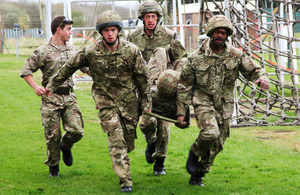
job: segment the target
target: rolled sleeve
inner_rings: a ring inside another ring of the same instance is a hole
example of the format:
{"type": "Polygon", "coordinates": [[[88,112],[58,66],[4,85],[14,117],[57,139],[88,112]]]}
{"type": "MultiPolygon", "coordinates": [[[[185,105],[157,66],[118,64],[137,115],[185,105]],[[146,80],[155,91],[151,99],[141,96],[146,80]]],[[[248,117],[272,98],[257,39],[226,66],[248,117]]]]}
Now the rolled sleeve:
{"type": "Polygon", "coordinates": [[[34,72],[36,72],[39,68],[40,67],[39,64],[39,57],[38,52],[39,51],[35,50],[32,55],[28,58],[26,59],[25,64],[21,71],[20,76],[20,77],[24,78],[22,77],[30,75],[32,76],[34,72]]]}

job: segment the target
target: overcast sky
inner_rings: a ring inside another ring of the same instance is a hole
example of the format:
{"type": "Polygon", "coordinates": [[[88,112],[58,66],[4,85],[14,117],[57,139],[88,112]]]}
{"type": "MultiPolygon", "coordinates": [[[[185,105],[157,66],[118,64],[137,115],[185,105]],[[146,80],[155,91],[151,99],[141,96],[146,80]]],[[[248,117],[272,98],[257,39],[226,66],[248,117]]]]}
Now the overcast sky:
{"type": "MultiPolygon", "coordinates": [[[[106,3],[114,1],[115,3],[115,4],[127,6],[130,5],[137,5],[139,4],[138,0],[128,0],[130,1],[126,0],[103,0],[103,3],[106,3]]],[[[65,1],[62,0],[49,0],[53,3],[61,3],[65,1]]],[[[39,2],[39,0],[25,0],[28,1],[39,2]]],[[[21,1],[25,1],[23,0],[7,0],[10,1],[17,1],[15,2],[21,1]]],[[[84,0],[81,2],[85,2],[84,0]]],[[[93,0],[89,1],[91,2],[93,0]]]]}

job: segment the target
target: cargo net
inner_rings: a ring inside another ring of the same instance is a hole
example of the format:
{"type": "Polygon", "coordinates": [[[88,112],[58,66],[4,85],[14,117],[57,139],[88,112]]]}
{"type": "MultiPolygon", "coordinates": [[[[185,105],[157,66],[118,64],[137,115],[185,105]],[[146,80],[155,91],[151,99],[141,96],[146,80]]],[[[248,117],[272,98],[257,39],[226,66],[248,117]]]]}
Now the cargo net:
{"type": "Polygon", "coordinates": [[[204,0],[200,9],[200,31],[203,31],[205,23],[210,16],[217,14],[223,14],[229,17],[234,25],[235,29],[235,35],[231,37],[232,44],[246,53],[252,56],[255,61],[265,68],[269,75],[270,81],[270,90],[266,92],[263,91],[252,82],[248,82],[241,74],[236,84],[235,91],[235,110],[233,116],[232,126],[256,126],[279,125],[300,125],[299,92],[299,77],[298,66],[300,63],[300,11],[300,1],[290,0],[228,0],[222,1],[204,0]]]}

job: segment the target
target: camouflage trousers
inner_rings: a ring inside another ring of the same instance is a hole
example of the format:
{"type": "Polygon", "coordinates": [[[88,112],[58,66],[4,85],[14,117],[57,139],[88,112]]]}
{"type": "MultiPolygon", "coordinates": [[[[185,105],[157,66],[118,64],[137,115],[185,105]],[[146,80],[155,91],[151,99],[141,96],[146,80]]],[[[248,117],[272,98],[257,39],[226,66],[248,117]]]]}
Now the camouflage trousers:
{"type": "Polygon", "coordinates": [[[121,116],[120,112],[115,108],[107,108],[105,109],[100,109],[98,115],[100,119],[102,128],[104,132],[108,134],[107,140],[108,138],[108,148],[111,159],[113,164],[113,168],[115,172],[119,178],[119,182],[121,186],[132,186],[132,179],[130,171],[130,161],[128,153],[134,150],[134,142],[136,138],[136,130],[138,118],[129,120],[121,116]]]}
{"type": "Polygon", "coordinates": [[[60,158],[60,150],[59,146],[60,140],[65,148],[72,148],[73,144],[80,140],[84,136],[83,127],[83,123],[82,116],[80,108],[77,103],[76,97],[74,93],[67,95],[58,95],[53,93],[51,97],[42,96],[41,114],[43,129],[44,127],[44,136],[46,141],[47,147],[47,159],[44,163],[48,166],[54,166],[59,164],[60,158]],[[63,128],[66,132],[61,137],[61,132],[60,119],[62,122],[63,128]]]}
{"type": "Polygon", "coordinates": [[[229,135],[229,126],[231,119],[223,119],[221,115],[222,111],[216,110],[211,102],[209,102],[195,108],[195,116],[200,132],[197,138],[192,146],[192,150],[196,156],[202,157],[199,163],[199,172],[206,173],[210,172],[210,168],[213,164],[213,162],[216,157],[218,153],[222,151],[226,140],[229,135]]]}
{"type": "Polygon", "coordinates": [[[170,132],[169,123],[165,121],[157,119],[153,117],[146,115],[142,115],[139,127],[145,136],[145,138],[148,144],[152,144],[152,143],[156,142],[156,146],[155,151],[152,156],[152,158],[156,158],[165,157],[167,156],[169,139],[170,137],[170,132]]]}
{"type": "MultiPolygon", "coordinates": [[[[156,146],[155,151],[152,156],[153,158],[166,157],[167,155],[170,132],[169,123],[155,118],[147,115],[142,115],[139,127],[143,133],[148,144],[152,144],[152,143],[156,142],[156,146]]],[[[150,79],[149,77],[150,85],[157,85],[157,80],[161,73],[168,68],[169,63],[170,65],[170,60],[166,49],[160,47],[155,50],[150,58],[149,62],[147,66],[149,71],[150,79]]]]}
{"type": "MultiPolygon", "coordinates": [[[[145,115],[143,115],[139,126],[142,132],[144,133],[146,141],[150,144],[156,142],[156,148],[153,154],[152,158],[166,157],[168,149],[168,145],[170,136],[170,132],[169,123],[161,120],[157,120],[156,118],[145,115]]],[[[161,73],[167,69],[181,70],[186,59],[181,59],[171,62],[169,55],[168,49],[163,48],[159,47],[160,48],[155,49],[153,53],[150,58],[149,62],[147,66],[149,71],[150,79],[150,85],[157,85],[157,80],[161,73]]],[[[154,108],[157,105],[153,105],[154,108]]]]}

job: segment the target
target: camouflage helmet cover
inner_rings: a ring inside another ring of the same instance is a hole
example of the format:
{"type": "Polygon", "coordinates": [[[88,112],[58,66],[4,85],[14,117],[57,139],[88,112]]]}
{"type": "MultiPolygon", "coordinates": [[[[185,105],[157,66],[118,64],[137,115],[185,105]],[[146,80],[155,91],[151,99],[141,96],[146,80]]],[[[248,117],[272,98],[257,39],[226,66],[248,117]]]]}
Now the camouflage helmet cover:
{"type": "Polygon", "coordinates": [[[113,26],[117,26],[121,29],[123,25],[122,22],[122,20],[118,13],[114,12],[116,11],[109,10],[105,10],[107,11],[102,12],[98,17],[96,25],[96,28],[98,31],[106,27],[113,26]]]}
{"type": "Polygon", "coordinates": [[[177,86],[179,79],[179,72],[176,71],[171,69],[166,69],[168,70],[163,71],[160,75],[157,82],[158,93],[166,97],[174,97],[176,94],[177,86]]]}
{"type": "Polygon", "coordinates": [[[210,36],[213,31],[218,28],[226,28],[228,32],[228,36],[232,35],[234,31],[233,26],[231,22],[226,16],[222,15],[216,15],[209,19],[209,20],[205,29],[205,32],[207,36],[210,36]]]}
{"type": "Polygon", "coordinates": [[[163,15],[163,14],[162,10],[160,6],[156,1],[152,0],[147,0],[149,1],[144,1],[140,6],[138,9],[138,18],[141,20],[143,20],[145,14],[150,13],[156,13],[158,16],[158,21],[163,15]]]}

